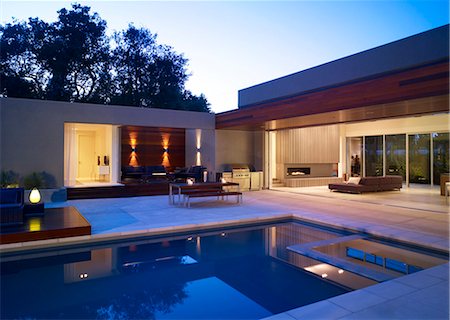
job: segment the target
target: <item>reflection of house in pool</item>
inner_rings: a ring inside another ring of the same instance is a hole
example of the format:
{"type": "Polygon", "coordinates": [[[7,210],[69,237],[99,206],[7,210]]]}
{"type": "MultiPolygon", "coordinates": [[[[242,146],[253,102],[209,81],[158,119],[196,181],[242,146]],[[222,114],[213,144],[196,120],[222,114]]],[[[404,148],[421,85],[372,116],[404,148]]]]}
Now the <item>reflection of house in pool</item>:
{"type": "MultiPolygon", "coordinates": [[[[350,176],[402,175],[404,183],[439,184],[442,175],[449,172],[449,48],[449,25],[422,33],[239,91],[239,109],[214,115],[194,112],[7,98],[1,98],[1,156],[2,170],[12,170],[23,176],[35,171],[44,171],[55,177],[57,187],[69,187],[69,195],[78,187],[115,186],[104,190],[103,196],[119,196],[122,167],[165,166],[169,173],[178,167],[203,166],[207,168],[207,179],[214,180],[233,163],[247,164],[264,173],[263,186],[270,189],[274,182],[289,187],[316,186],[339,182],[350,176]],[[359,165],[352,165],[352,159],[360,158],[359,165]]],[[[95,192],[77,195],[87,197],[102,193],[102,188],[97,188],[95,192]]],[[[128,195],[141,194],[138,189],[128,189],[128,195]]],[[[166,187],[152,192],[167,193],[166,187]]]]}

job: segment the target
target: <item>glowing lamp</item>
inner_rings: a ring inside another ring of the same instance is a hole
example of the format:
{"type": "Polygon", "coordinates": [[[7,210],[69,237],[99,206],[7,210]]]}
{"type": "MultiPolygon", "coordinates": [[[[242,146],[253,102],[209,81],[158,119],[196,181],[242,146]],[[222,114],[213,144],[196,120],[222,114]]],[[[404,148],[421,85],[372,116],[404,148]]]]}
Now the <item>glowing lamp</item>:
{"type": "Polygon", "coordinates": [[[193,185],[194,182],[193,179],[187,179],[187,181],[186,181],[188,185],[193,185]]]}
{"type": "Polygon", "coordinates": [[[31,191],[29,196],[29,200],[31,204],[36,204],[40,202],[41,200],[41,196],[39,191],[35,186],[31,191]]]}
{"type": "MultiPolygon", "coordinates": [[[[26,215],[43,215],[45,210],[44,209],[44,204],[41,200],[41,196],[39,191],[35,186],[31,191],[29,195],[29,204],[25,204],[23,209],[23,213],[26,215]]],[[[32,230],[30,231],[35,231],[34,229],[40,229],[40,226],[32,225],[32,230]]]]}
{"type": "Polygon", "coordinates": [[[221,178],[221,183],[226,183],[227,182],[225,178],[221,178]]]}

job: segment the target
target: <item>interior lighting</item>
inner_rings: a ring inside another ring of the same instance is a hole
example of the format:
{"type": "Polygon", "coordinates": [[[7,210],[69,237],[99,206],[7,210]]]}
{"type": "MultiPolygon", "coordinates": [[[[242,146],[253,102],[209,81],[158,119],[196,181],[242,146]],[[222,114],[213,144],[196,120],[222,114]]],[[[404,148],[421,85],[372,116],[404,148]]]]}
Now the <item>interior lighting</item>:
{"type": "Polygon", "coordinates": [[[222,237],[225,237],[226,235],[225,231],[224,233],[223,231],[221,234],[222,237]]]}
{"type": "Polygon", "coordinates": [[[41,196],[39,191],[35,186],[31,191],[29,197],[29,199],[30,203],[35,204],[39,203],[41,200],[41,196]]]}
{"type": "Polygon", "coordinates": [[[221,178],[221,183],[226,183],[227,182],[225,178],[221,178]]]}
{"type": "Polygon", "coordinates": [[[194,183],[193,179],[189,178],[186,180],[186,181],[188,185],[193,185],[194,183]]]}
{"type": "Polygon", "coordinates": [[[191,236],[187,238],[188,241],[192,241],[193,239],[193,237],[191,236]]]}
{"type": "Polygon", "coordinates": [[[326,273],[324,273],[320,276],[323,278],[329,277],[328,276],[328,274],[326,273]]]}
{"type": "Polygon", "coordinates": [[[88,274],[87,273],[83,273],[79,275],[80,279],[84,279],[88,278],[88,274]]]}
{"type": "Polygon", "coordinates": [[[132,152],[136,152],[136,147],[133,146],[131,149],[132,152]]]}
{"type": "Polygon", "coordinates": [[[343,274],[344,272],[344,270],[340,269],[338,271],[339,274],[343,274]]]}

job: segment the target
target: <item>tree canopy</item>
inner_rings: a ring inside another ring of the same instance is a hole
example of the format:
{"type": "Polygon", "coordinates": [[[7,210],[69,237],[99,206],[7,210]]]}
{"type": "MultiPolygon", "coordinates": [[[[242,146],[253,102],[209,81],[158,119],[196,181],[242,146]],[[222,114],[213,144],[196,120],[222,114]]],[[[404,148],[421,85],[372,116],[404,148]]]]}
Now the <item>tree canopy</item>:
{"type": "Polygon", "coordinates": [[[130,23],[127,29],[115,33],[109,37],[106,33],[107,23],[96,13],[90,13],[90,7],[73,4],[70,10],[64,8],[58,11],[58,20],[49,24],[37,18],[29,18],[27,22],[17,21],[0,26],[0,78],[1,92],[5,92],[10,97],[30,98],[133,106],[210,112],[209,104],[203,93],[198,97],[184,87],[189,77],[187,66],[188,60],[168,45],[158,44],[156,34],[145,28],[137,28],[130,23]]]}

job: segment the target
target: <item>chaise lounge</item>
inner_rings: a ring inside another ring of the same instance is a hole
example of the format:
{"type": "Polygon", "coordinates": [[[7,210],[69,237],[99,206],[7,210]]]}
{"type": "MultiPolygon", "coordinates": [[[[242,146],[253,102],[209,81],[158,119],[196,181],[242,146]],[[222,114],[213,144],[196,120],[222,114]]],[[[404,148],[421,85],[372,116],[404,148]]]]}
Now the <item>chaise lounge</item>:
{"type": "Polygon", "coordinates": [[[358,193],[386,191],[396,190],[400,190],[402,187],[402,176],[380,176],[378,177],[366,177],[360,178],[354,177],[350,178],[347,182],[341,183],[329,184],[329,190],[334,191],[352,193],[358,193]]]}

